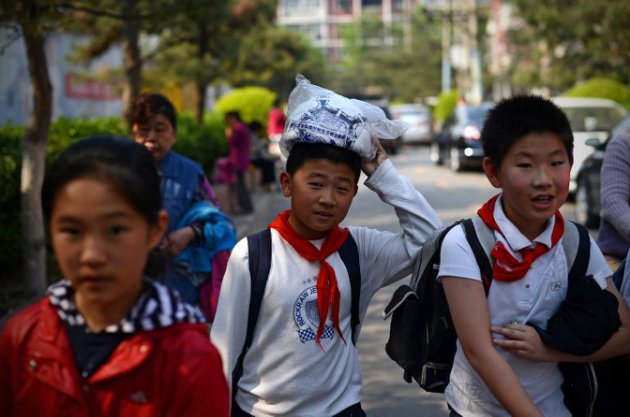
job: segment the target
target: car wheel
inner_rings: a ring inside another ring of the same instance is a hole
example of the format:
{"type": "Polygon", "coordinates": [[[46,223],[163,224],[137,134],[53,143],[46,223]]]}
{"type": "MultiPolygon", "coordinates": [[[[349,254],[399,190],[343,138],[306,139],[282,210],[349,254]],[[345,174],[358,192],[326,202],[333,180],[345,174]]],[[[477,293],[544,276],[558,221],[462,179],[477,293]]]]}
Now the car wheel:
{"type": "Polygon", "coordinates": [[[598,227],[599,217],[593,213],[591,208],[593,204],[590,197],[589,182],[584,178],[579,178],[578,185],[575,195],[575,217],[578,222],[588,228],[594,228],[598,227]]]}
{"type": "Polygon", "coordinates": [[[461,172],[463,169],[461,152],[460,151],[457,147],[452,147],[450,150],[450,160],[449,158],[450,166],[451,170],[455,172],[461,172]]]}
{"type": "Polygon", "coordinates": [[[440,146],[436,142],[432,142],[434,143],[431,143],[430,154],[430,158],[433,163],[437,165],[443,165],[443,159],[440,150],[440,146]]]}

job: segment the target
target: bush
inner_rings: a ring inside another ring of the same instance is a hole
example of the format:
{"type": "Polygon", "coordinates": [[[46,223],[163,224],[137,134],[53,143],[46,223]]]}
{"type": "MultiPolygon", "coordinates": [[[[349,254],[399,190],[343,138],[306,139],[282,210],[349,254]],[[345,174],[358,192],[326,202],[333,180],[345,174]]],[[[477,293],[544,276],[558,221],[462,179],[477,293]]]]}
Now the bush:
{"type": "Polygon", "coordinates": [[[228,145],[225,138],[224,119],[222,114],[215,112],[205,114],[203,126],[197,125],[192,114],[181,114],[178,118],[178,127],[176,137],[176,141],[173,149],[177,152],[192,159],[201,164],[209,178],[212,178],[212,169],[214,164],[214,160],[219,156],[225,155],[228,151],[228,145]]]}
{"type": "Polygon", "coordinates": [[[260,87],[242,87],[234,90],[220,98],[215,105],[216,110],[223,114],[232,111],[239,111],[242,121],[248,124],[254,121],[259,122],[262,126],[266,127],[268,114],[277,95],[272,91],[266,88],[260,87]]]}
{"type": "Polygon", "coordinates": [[[442,123],[447,120],[455,108],[459,97],[458,92],[454,90],[449,90],[451,91],[441,93],[438,98],[437,103],[434,110],[434,118],[437,122],[442,123]]]}
{"type": "Polygon", "coordinates": [[[565,96],[576,97],[588,97],[605,98],[610,99],[624,106],[625,108],[630,109],[630,88],[619,82],[611,79],[603,78],[594,78],[572,88],[564,93],[565,96]]]}

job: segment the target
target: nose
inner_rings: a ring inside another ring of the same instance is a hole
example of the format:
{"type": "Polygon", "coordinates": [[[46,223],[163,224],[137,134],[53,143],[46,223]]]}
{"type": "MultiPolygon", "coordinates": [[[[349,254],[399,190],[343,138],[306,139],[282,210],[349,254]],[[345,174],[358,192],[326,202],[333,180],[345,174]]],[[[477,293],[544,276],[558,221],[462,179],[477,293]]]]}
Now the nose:
{"type": "Polygon", "coordinates": [[[89,266],[96,266],[101,264],[106,261],[106,247],[104,243],[97,237],[91,236],[87,236],[82,240],[82,245],[80,259],[81,264],[89,266]]]}
{"type": "Polygon", "coordinates": [[[324,187],[321,191],[319,197],[319,203],[324,206],[331,207],[329,206],[334,206],[335,202],[334,195],[332,188],[333,187],[324,187]]]}
{"type": "Polygon", "coordinates": [[[544,186],[548,186],[552,184],[550,169],[551,168],[544,166],[537,168],[534,178],[534,186],[540,187],[544,186]]]}

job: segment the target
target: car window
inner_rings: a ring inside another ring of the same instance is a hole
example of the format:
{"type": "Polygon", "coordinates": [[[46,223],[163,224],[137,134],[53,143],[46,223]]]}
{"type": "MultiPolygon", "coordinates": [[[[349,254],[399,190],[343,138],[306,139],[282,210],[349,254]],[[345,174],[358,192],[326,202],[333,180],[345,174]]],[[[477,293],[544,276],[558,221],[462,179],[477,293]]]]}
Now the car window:
{"type": "Polygon", "coordinates": [[[577,132],[584,131],[610,131],[624,116],[623,112],[616,108],[602,107],[576,107],[566,108],[562,108],[569,119],[572,130],[577,132]]]}

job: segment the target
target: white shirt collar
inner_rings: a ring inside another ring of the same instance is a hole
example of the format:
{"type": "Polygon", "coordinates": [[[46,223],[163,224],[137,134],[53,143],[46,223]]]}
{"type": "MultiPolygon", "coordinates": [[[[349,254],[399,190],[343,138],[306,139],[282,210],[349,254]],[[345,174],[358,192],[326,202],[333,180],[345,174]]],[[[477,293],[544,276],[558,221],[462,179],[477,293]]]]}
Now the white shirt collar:
{"type": "Polygon", "coordinates": [[[533,242],[528,239],[507,217],[502,207],[502,194],[497,200],[494,209],[494,218],[510,248],[516,251],[518,251],[529,246],[534,242],[538,242],[544,244],[549,248],[552,246],[551,237],[555,221],[555,216],[552,216],[545,229],[539,236],[535,238],[533,242]]]}

